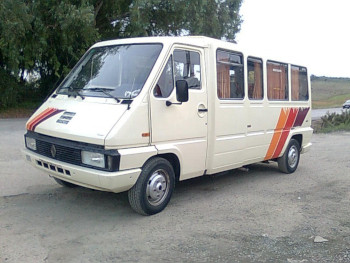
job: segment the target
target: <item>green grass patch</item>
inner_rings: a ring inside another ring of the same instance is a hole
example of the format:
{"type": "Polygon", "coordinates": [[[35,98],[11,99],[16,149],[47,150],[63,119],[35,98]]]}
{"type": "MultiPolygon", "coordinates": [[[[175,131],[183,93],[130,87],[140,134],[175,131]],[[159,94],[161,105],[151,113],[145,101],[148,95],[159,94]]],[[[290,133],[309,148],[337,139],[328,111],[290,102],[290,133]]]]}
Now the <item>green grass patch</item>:
{"type": "Polygon", "coordinates": [[[312,100],[312,104],[313,108],[317,109],[324,108],[341,107],[344,102],[350,98],[350,78],[340,78],[320,77],[312,76],[311,78],[312,100]]]}
{"type": "Polygon", "coordinates": [[[350,110],[345,110],[347,111],[343,111],[341,114],[331,113],[327,113],[325,116],[321,117],[321,121],[316,125],[314,127],[314,131],[317,133],[328,133],[338,131],[350,131],[350,110]]]}
{"type": "MultiPolygon", "coordinates": [[[[332,108],[337,107],[341,107],[344,102],[349,99],[350,99],[350,93],[348,93],[346,94],[338,95],[320,100],[312,100],[312,107],[315,109],[332,108]]],[[[350,91],[350,88],[349,89],[350,91]]]]}

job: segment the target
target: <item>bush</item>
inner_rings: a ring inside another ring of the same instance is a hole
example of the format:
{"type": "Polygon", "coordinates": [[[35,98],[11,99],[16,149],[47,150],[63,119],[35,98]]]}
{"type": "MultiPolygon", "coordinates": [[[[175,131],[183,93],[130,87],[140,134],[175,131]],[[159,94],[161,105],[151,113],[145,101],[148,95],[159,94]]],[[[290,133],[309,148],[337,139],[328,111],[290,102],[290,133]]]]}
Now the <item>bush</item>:
{"type": "Polygon", "coordinates": [[[342,111],[342,113],[341,114],[331,113],[327,113],[325,116],[321,117],[321,126],[319,132],[323,132],[326,133],[336,131],[346,130],[350,130],[350,110],[345,110],[347,111],[342,111]]]}
{"type": "Polygon", "coordinates": [[[13,76],[4,70],[5,69],[0,68],[0,113],[10,109],[24,108],[28,108],[30,109],[35,108],[42,102],[45,97],[45,94],[41,94],[39,89],[36,85],[36,83],[21,83],[13,76]]]}
{"type": "Polygon", "coordinates": [[[0,68],[0,80],[1,78],[0,85],[0,95],[1,93],[0,100],[0,110],[7,109],[7,108],[16,106],[18,102],[20,86],[17,81],[16,78],[7,73],[6,71],[0,68]]]}

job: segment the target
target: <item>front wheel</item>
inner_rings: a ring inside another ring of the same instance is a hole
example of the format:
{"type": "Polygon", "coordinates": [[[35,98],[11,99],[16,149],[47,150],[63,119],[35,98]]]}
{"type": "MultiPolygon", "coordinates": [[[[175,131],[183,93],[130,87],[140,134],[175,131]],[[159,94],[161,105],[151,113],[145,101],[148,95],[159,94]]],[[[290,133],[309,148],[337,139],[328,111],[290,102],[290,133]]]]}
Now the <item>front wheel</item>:
{"type": "Polygon", "coordinates": [[[150,160],[143,166],[142,171],[136,183],[128,192],[129,203],[136,212],[143,215],[152,215],[161,212],[167,205],[170,200],[175,184],[175,174],[172,166],[167,160],[157,157],[150,160]]]}
{"type": "Polygon", "coordinates": [[[278,166],[281,171],[285,173],[292,173],[297,169],[300,157],[300,148],[299,143],[295,139],[291,139],[286,149],[284,154],[282,156],[278,158],[278,166]]]}

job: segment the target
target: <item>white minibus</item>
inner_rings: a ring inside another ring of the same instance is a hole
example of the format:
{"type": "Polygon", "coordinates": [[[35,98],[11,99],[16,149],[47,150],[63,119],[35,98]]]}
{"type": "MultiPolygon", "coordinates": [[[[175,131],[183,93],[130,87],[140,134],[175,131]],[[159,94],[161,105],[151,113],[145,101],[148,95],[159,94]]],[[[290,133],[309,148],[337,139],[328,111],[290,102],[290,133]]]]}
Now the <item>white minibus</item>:
{"type": "Polygon", "coordinates": [[[312,132],[311,123],[311,89],[306,67],[260,56],[249,52],[237,44],[205,37],[190,36],[186,37],[151,37],[114,40],[97,43],[90,48],[59,86],[26,123],[24,156],[28,162],[51,176],[60,184],[67,187],[81,186],[104,191],[117,192],[127,191],[131,207],[140,214],[151,215],[162,211],[167,205],[172,195],[175,182],[199,176],[217,173],[259,162],[276,161],[280,170],[285,173],[293,173],[297,168],[301,154],[309,150],[312,132]]]}

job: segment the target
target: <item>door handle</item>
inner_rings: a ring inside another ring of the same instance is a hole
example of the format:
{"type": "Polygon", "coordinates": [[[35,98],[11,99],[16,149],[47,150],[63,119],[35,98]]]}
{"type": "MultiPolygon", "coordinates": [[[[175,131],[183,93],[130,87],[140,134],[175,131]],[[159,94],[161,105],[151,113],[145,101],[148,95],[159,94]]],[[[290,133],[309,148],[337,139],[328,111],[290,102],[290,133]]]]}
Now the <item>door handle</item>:
{"type": "Polygon", "coordinates": [[[205,109],[200,108],[199,110],[198,108],[198,112],[208,112],[208,109],[204,108],[205,109]]]}

